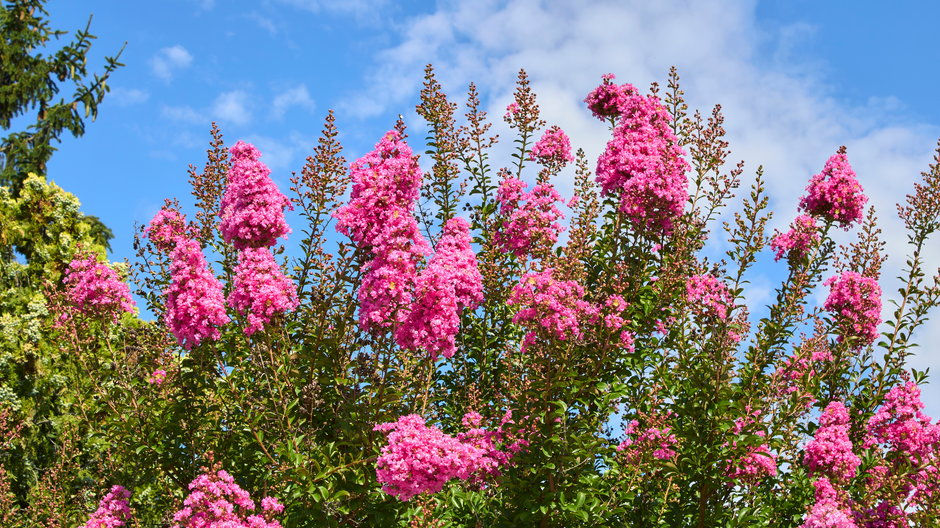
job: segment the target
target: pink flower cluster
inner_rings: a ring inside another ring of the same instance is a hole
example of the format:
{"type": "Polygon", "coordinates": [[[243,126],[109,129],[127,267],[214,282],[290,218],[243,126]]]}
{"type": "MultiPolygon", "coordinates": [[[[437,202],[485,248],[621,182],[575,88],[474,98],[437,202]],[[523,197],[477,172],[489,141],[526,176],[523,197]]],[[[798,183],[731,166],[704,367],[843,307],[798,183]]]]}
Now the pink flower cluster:
{"type": "Polygon", "coordinates": [[[136,306],[130,295],[129,287],[118,275],[116,271],[104,263],[100,263],[93,253],[77,255],[69,264],[65,272],[63,282],[66,288],[66,295],[73,308],[86,315],[109,319],[116,321],[121,312],[133,313],[136,306]]]}
{"type": "Polygon", "coordinates": [[[422,348],[429,352],[435,361],[440,354],[449,359],[455,353],[455,337],[459,329],[461,310],[475,308],[483,301],[482,280],[472,248],[468,222],[462,218],[454,217],[445,224],[442,236],[428,265],[417,277],[415,288],[414,301],[408,308],[403,322],[395,331],[396,342],[403,348],[414,349],[422,348]]]}
{"type": "Polygon", "coordinates": [[[169,254],[171,262],[171,284],[166,290],[165,320],[180,345],[188,349],[198,345],[205,339],[217,339],[220,333],[216,326],[225,324],[228,320],[224,305],[224,297],[221,284],[209,268],[199,243],[190,237],[192,232],[184,216],[167,203],[152,219],[145,231],[158,250],[169,254]]]}
{"type": "Polygon", "coordinates": [[[863,345],[868,345],[874,342],[878,336],[878,327],[881,322],[881,290],[876,280],[853,271],[846,271],[840,275],[829,278],[824,284],[830,286],[830,293],[824,304],[825,309],[834,314],[842,330],[842,335],[838,336],[838,341],[842,342],[846,336],[853,336],[858,338],[863,345]]]}
{"type": "Polygon", "coordinates": [[[527,184],[520,179],[509,177],[502,181],[497,192],[497,200],[500,204],[500,214],[506,218],[496,235],[495,240],[504,250],[512,253],[521,258],[525,258],[535,248],[552,248],[563,228],[558,221],[564,218],[556,204],[562,201],[560,196],[551,184],[538,184],[529,192],[525,192],[527,184]]]}
{"type": "Polygon", "coordinates": [[[850,479],[855,477],[857,469],[861,462],[858,456],[854,454],[852,444],[849,438],[850,424],[849,414],[842,402],[834,401],[827,406],[820,418],[820,427],[816,432],[814,438],[805,447],[804,463],[809,470],[811,476],[824,476],[834,482],[846,482],[850,479]]]}
{"type": "Polygon", "coordinates": [[[167,372],[162,369],[158,369],[153,371],[152,375],[147,379],[148,383],[152,385],[161,386],[165,381],[167,376],[167,372]]]}
{"type": "Polygon", "coordinates": [[[119,485],[115,485],[110,490],[101,500],[97,509],[83,526],[82,528],[120,528],[130,519],[131,513],[128,502],[132,492],[119,485]]]}
{"type": "Polygon", "coordinates": [[[568,163],[573,162],[574,158],[571,152],[570,140],[563,130],[557,126],[551,126],[535,144],[530,151],[530,159],[551,166],[562,167],[568,163]]]}
{"type": "Polygon", "coordinates": [[[912,464],[919,465],[931,459],[940,465],[940,422],[933,424],[930,418],[921,412],[924,406],[920,398],[920,390],[916,383],[909,382],[892,388],[887,394],[883,405],[876,414],[869,419],[868,426],[869,438],[866,442],[867,446],[877,443],[886,445],[888,449],[909,459],[912,464]]]}
{"type": "Polygon", "coordinates": [[[284,236],[291,231],[284,218],[284,207],[292,208],[289,201],[279,190],[269,175],[271,171],[259,160],[261,153],[252,145],[239,140],[230,150],[232,157],[232,164],[227,176],[227,184],[221,203],[221,222],[220,229],[225,240],[233,244],[236,249],[240,250],[251,247],[268,247],[273,245],[278,237],[284,236]]]}
{"type": "MultiPolygon", "coordinates": [[[[734,483],[735,481],[750,484],[760,483],[764,478],[776,475],[777,471],[776,455],[772,454],[767,443],[762,443],[757,446],[749,445],[745,447],[744,454],[737,459],[729,462],[726,468],[726,476],[734,483]]],[[[766,432],[761,428],[754,431],[754,425],[759,423],[760,411],[752,411],[735,420],[731,433],[737,436],[746,431],[753,431],[754,436],[762,438],[766,437],[766,432]]],[[[739,449],[737,441],[733,441],[729,444],[732,449],[739,449]]]]}
{"type": "Polygon", "coordinates": [[[651,419],[653,423],[642,431],[638,431],[639,421],[631,420],[625,428],[626,439],[618,445],[616,450],[624,454],[627,461],[632,464],[639,464],[645,456],[651,453],[653,458],[660,460],[669,460],[676,456],[675,448],[678,441],[676,435],[671,433],[671,427],[664,424],[665,417],[651,419]]]}
{"type": "Polygon", "coordinates": [[[794,220],[790,230],[784,233],[779,233],[771,240],[770,245],[775,253],[775,260],[779,260],[785,256],[791,260],[802,258],[808,254],[810,248],[818,242],[820,236],[815,219],[808,215],[800,215],[794,220]]]}
{"type": "Polygon", "coordinates": [[[235,267],[232,288],[228,298],[229,305],[241,315],[247,315],[248,324],[243,331],[249,336],[261,329],[277,314],[292,310],[299,305],[295,286],[292,281],[284,275],[272,252],[265,246],[240,250],[238,257],[239,264],[235,267]]]}
{"type": "Polygon", "coordinates": [[[638,95],[636,88],[630,84],[618,85],[611,82],[616,76],[609,73],[602,76],[602,84],[589,93],[584,101],[595,117],[601,120],[619,117],[625,110],[629,103],[629,98],[638,95]]]}
{"type": "Polygon", "coordinates": [[[821,478],[814,482],[815,492],[815,501],[801,527],[802,528],[858,528],[853,519],[852,511],[846,504],[846,498],[825,478],[821,478]]]}
{"type": "Polygon", "coordinates": [[[828,159],[822,172],[813,177],[806,189],[807,195],[801,199],[800,208],[811,215],[835,222],[846,228],[853,222],[860,221],[863,217],[867,198],[863,193],[863,189],[856,179],[856,174],[848,162],[844,146],[838,152],[828,159]]]}
{"type": "Polygon", "coordinates": [[[678,139],[667,125],[671,118],[655,96],[640,96],[631,85],[618,97],[617,106],[621,119],[597,164],[597,179],[604,195],[620,195],[620,209],[640,231],[669,234],[672,230],[673,220],[683,212],[684,204],[688,200],[686,171],[690,168],[682,156],[686,153],[678,144],[678,139]]]}
{"type": "Polygon", "coordinates": [[[187,349],[197,346],[205,339],[217,340],[220,334],[218,326],[225,324],[229,319],[225,310],[222,285],[211,271],[206,261],[199,243],[193,239],[179,238],[175,247],[170,254],[171,262],[171,284],[166,291],[166,322],[180,345],[187,349]]]}
{"type": "Polygon", "coordinates": [[[274,515],[281,513],[285,507],[272,497],[266,497],[261,501],[261,514],[253,514],[256,507],[249,494],[235,483],[233,477],[224,470],[206,471],[189,484],[190,493],[184,501],[184,508],[174,514],[175,528],[281,528],[281,524],[273,519],[274,515]]]}
{"type": "Polygon", "coordinates": [[[691,276],[686,283],[687,300],[692,311],[701,316],[718,318],[722,320],[726,319],[733,304],[733,299],[726,285],[714,276],[708,274],[691,276]]]}
{"type": "Polygon", "coordinates": [[[176,246],[176,241],[180,238],[191,238],[193,233],[186,221],[185,216],[172,206],[168,201],[157,213],[145,229],[145,234],[154,245],[157,250],[167,254],[176,246]]]}
{"type": "Polygon", "coordinates": [[[623,297],[615,294],[610,296],[604,303],[600,313],[603,326],[608,330],[615,332],[619,332],[619,345],[625,350],[630,352],[634,351],[634,334],[625,328],[629,322],[623,318],[623,313],[628,307],[628,305],[623,297]]]}
{"type": "Polygon", "coordinates": [[[422,172],[408,145],[399,136],[394,130],[387,133],[373,150],[351,164],[350,173],[353,184],[350,202],[336,211],[337,230],[348,236],[360,247],[369,251],[372,257],[365,265],[358,295],[360,304],[360,324],[364,329],[389,328],[404,314],[398,313],[410,304],[415,283],[417,261],[429,251],[428,244],[421,234],[413,214],[414,205],[419,196],[422,172]]]}
{"type": "Polygon", "coordinates": [[[576,281],[555,279],[553,268],[546,268],[544,271],[525,275],[513,289],[507,303],[518,308],[512,322],[531,328],[524,340],[523,349],[532,343],[536,337],[538,329],[542,329],[558,340],[580,339],[582,335],[581,324],[585,321],[592,321],[597,317],[598,311],[594,305],[584,299],[584,289],[576,281]]]}
{"type": "Polygon", "coordinates": [[[441,490],[446,483],[455,478],[467,481],[478,481],[486,475],[498,474],[498,468],[508,463],[513,453],[526,444],[519,442],[514,443],[505,451],[494,448],[494,442],[502,439],[503,431],[487,432],[479,427],[480,421],[478,413],[468,413],[463,420],[465,424],[472,429],[456,438],[446,434],[436,427],[428,427],[421,416],[413,414],[400,417],[396,422],[378,424],[373,429],[387,434],[388,444],[383,447],[376,464],[377,479],[383,486],[383,491],[404,501],[422,493],[435,493],[441,490]]]}

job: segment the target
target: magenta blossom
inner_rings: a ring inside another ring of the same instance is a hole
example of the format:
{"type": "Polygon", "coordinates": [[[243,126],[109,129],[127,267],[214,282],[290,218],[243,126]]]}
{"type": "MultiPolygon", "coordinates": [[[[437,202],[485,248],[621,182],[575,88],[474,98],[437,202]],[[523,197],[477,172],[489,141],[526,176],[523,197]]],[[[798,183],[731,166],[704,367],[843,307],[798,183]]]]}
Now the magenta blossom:
{"type": "Polygon", "coordinates": [[[779,260],[785,256],[791,260],[805,257],[814,244],[819,241],[820,236],[816,221],[811,215],[800,215],[794,220],[790,230],[784,233],[778,233],[770,242],[771,249],[775,252],[775,260],[779,260]]]}
{"type": "Polygon", "coordinates": [[[123,527],[128,520],[130,520],[131,512],[128,502],[132,492],[119,485],[115,485],[110,490],[101,500],[97,509],[81,528],[118,528],[123,527]]]}
{"type": "Polygon", "coordinates": [[[511,293],[507,303],[518,308],[512,322],[528,327],[530,331],[523,342],[527,345],[533,341],[539,329],[559,340],[580,339],[583,335],[581,327],[582,323],[594,321],[599,313],[597,307],[584,299],[584,289],[575,281],[556,280],[553,268],[546,268],[543,272],[524,275],[511,293]]]}
{"type": "Polygon", "coordinates": [[[254,513],[256,506],[248,493],[236,484],[233,477],[224,470],[206,471],[189,484],[189,494],[185,500],[183,508],[174,514],[174,528],[282,528],[281,524],[272,517],[283,511],[283,507],[276,499],[269,497],[262,499],[260,513],[254,513]]]}
{"type": "Polygon", "coordinates": [[[610,82],[616,77],[612,74],[605,74],[602,78],[602,84],[589,93],[584,101],[594,116],[602,121],[614,117],[619,117],[627,106],[629,97],[639,94],[634,86],[629,84],[620,85],[610,82]]]}
{"type": "Polygon", "coordinates": [[[881,322],[881,290],[876,280],[853,271],[847,271],[839,275],[830,278],[823,283],[830,286],[830,293],[825,302],[824,307],[833,314],[842,330],[842,334],[838,337],[838,341],[842,342],[846,336],[858,337],[862,345],[872,344],[878,337],[878,327],[881,322]]]}
{"type": "Polygon", "coordinates": [[[861,220],[864,214],[864,207],[867,201],[862,188],[856,178],[856,174],[848,162],[844,146],[837,153],[828,159],[822,172],[814,175],[806,189],[807,195],[801,199],[800,208],[813,216],[839,223],[841,227],[847,228],[850,224],[861,220]]]}
{"type": "Polygon", "coordinates": [[[564,216],[556,205],[562,201],[560,196],[550,184],[538,184],[529,192],[525,192],[527,185],[520,179],[511,177],[503,180],[497,192],[497,200],[500,204],[500,214],[506,218],[495,237],[496,243],[505,250],[523,259],[535,248],[549,248],[553,246],[563,228],[559,222],[564,216]]]}
{"type": "Polygon", "coordinates": [[[131,297],[128,285],[120,278],[116,271],[107,265],[98,261],[93,253],[78,254],[69,264],[63,279],[67,297],[74,309],[86,315],[116,321],[122,312],[134,313],[136,306],[131,297]]]}
{"type": "Polygon", "coordinates": [[[687,298],[691,310],[697,314],[702,316],[715,317],[722,320],[726,319],[733,304],[733,299],[726,285],[714,276],[707,274],[689,277],[686,286],[687,298]]]}
{"type": "Polygon", "coordinates": [[[236,267],[231,292],[228,297],[228,304],[241,315],[247,315],[247,325],[243,331],[249,336],[261,329],[275,316],[294,309],[298,304],[296,288],[292,281],[285,275],[269,249],[265,247],[243,249],[238,256],[239,263],[236,267]]]}
{"type": "Polygon", "coordinates": [[[416,281],[414,299],[402,324],[396,331],[395,338],[400,347],[411,349],[421,348],[429,352],[433,361],[440,355],[450,358],[455,352],[455,337],[459,329],[461,310],[476,308],[482,300],[482,277],[477,267],[476,258],[470,246],[471,241],[468,222],[456,216],[447,222],[437,248],[426,269],[419,274],[416,281]]]}
{"type": "Polygon", "coordinates": [[[682,214],[685,203],[688,199],[686,172],[690,167],[683,157],[685,153],[668,124],[671,118],[655,96],[627,95],[621,106],[621,119],[597,164],[597,181],[601,186],[602,194],[619,196],[621,210],[640,232],[670,234],[675,218],[682,214]]]}
{"type": "Polygon", "coordinates": [[[530,159],[534,161],[538,161],[544,164],[562,167],[568,163],[573,162],[574,158],[571,152],[570,140],[563,130],[557,126],[551,126],[535,144],[530,151],[530,159]]]}
{"type": "Polygon", "coordinates": [[[192,233],[184,215],[172,206],[168,201],[157,213],[145,229],[145,234],[153,244],[155,248],[165,254],[170,252],[175,247],[176,243],[179,238],[191,238],[192,233]]]}
{"type": "Polygon", "coordinates": [[[290,231],[284,216],[284,207],[291,208],[290,201],[279,190],[269,175],[271,171],[259,160],[261,154],[253,145],[240,141],[230,149],[232,156],[232,164],[227,177],[227,185],[221,203],[221,222],[220,229],[225,240],[231,243],[239,250],[251,247],[271,247],[278,237],[286,236],[290,231]]]}
{"type": "Polygon", "coordinates": [[[225,324],[229,319],[225,311],[224,298],[221,284],[209,268],[198,241],[180,238],[170,255],[171,261],[171,283],[166,292],[166,306],[165,321],[181,346],[187,349],[197,346],[205,339],[217,340],[220,334],[218,326],[225,324]]]}
{"type": "Polygon", "coordinates": [[[861,462],[858,456],[854,454],[852,450],[853,446],[849,438],[850,426],[849,414],[842,402],[834,401],[827,406],[820,418],[820,427],[816,432],[814,438],[806,445],[804,461],[810,472],[810,476],[825,476],[833,482],[845,482],[856,476],[856,471],[861,462]]]}

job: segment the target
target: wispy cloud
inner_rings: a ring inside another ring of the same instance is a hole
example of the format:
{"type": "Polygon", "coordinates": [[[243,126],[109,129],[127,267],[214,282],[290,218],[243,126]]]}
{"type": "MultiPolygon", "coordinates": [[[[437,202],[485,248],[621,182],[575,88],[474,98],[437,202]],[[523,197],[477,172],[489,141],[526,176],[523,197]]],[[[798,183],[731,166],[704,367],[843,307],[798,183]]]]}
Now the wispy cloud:
{"type": "Polygon", "coordinates": [[[374,23],[380,19],[380,15],[394,5],[388,0],[277,0],[278,2],[314,13],[329,13],[353,16],[358,22],[374,23]]]}
{"type": "Polygon", "coordinates": [[[145,102],[149,99],[149,92],[140,89],[132,88],[115,87],[110,90],[108,98],[120,106],[128,106],[145,102]]]}
{"type": "Polygon", "coordinates": [[[272,104],[272,117],[276,119],[282,119],[287,111],[295,106],[308,111],[312,111],[315,107],[314,103],[305,84],[299,84],[299,85],[283,90],[274,97],[272,104]]]}
{"type": "Polygon", "coordinates": [[[253,114],[249,95],[244,91],[237,90],[221,93],[211,106],[210,113],[213,119],[238,125],[246,125],[252,121],[253,114]]]}
{"type": "Polygon", "coordinates": [[[192,56],[181,44],[161,49],[151,58],[150,63],[152,73],[159,78],[167,82],[171,81],[177,72],[190,66],[194,60],[192,56]]]}
{"type": "Polygon", "coordinates": [[[209,121],[206,115],[197,111],[191,107],[186,105],[180,106],[174,106],[164,105],[161,109],[161,115],[170,120],[179,123],[204,125],[209,121]]]}

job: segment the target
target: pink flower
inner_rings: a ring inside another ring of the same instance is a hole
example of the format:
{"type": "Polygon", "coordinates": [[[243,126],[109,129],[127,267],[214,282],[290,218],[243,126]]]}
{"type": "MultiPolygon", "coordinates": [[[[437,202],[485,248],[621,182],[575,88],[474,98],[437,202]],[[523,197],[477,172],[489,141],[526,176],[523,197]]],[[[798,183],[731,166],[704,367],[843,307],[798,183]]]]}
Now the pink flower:
{"type": "Polygon", "coordinates": [[[686,153],[678,144],[678,139],[667,125],[671,118],[655,96],[646,97],[635,93],[627,96],[619,104],[621,119],[598,162],[596,173],[603,195],[615,195],[620,197],[620,209],[639,231],[671,234],[674,219],[683,213],[684,203],[688,200],[686,171],[690,168],[682,156],[686,153]]]}
{"type": "Polygon", "coordinates": [[[336,211],[337,230],[348,236],[360,247],[368,251],[371,257],[365,264],[358,294],[360,305],[360,326],[365,329],[389,328],[403,316],[399,312],[410,304],[415,283],[417,262],[430,250],[427,242],[420,233],[413,212],[420,191],[422,172],[408,145],[399,138],[398,132],[393,130],[387,133],[371,152],[351,164],[350,173],[353,184],[350,202],[336,211]]]}
{"type": "Polygon", "coordinates": [[[846,271],[840,275],[832,277],[823,283],[830,286],[830,293],[825,302],[824,307],[833,314],[842,330],[842,334],[838,338],[838,342],[843,342],[846,336],[853,336],[858,338],[864,346],[874,342],[878,336],[878,327],[881,322],[881,290],[876,280],[853,271],[846,271]]]}
{"type": "Polygon", "coordinates": [[[222,285],[210,270],[199,244],[194,240],[181,238],[171,253],[171,283],[166,292],[166,307],[165,320],[180,345],[187,349],[197,346],[205,339],[218,339],[220,333],[217,327],[224,324],[229,320],[225,311],[222,285]]]}
{"type": "Polygon", "coordinates": [[[800,528],[857,528],[852,516],[852,512],[845,504],[839,493],[832,485],[829,480],[824,477],[814,482],[815,492],[815,502],[800,528]]]}
{"type": "Polygon", "coordinates": [[[449,220],[445,226],[435,254],[425,269],[417,277],[414,299],[402,324],[396,331],[395,338],[400,347],[411,349],[422,348],[429,352],[433,361],[441,354],[448,359],[455,352],[455,337],[459,329],[461,310],[474,309],[482,302],[482,277],[478,269],[475,255],[470,247],[471,241],[468,224],[464,219],[456,217],[449,220]]]}
{"type": "Polygon", "coordinates": [[[262,498],[262,514],[252,514],[256,507],[249,494],[236,484],[232,476],[223,470],[205,472],[197,477],[189,485],[190,493],[184,501],[184,508],[174,514],[175,528],[282,528],[281,524],[273,519],[273,515],[281,512],[284,508],[276,499],[269,497],[262,498]]]}
{"type": "Polygon", "coordinates": [[[924,406],[920,398],[920,390],[916,383],[909,382],[891,389],[885,397],[884,403],[877,413],[870,418],[867,425],[869,436],[868,447],[876,443],[885,444],[888,449],[908,459],[916,466],[932,458],[940,465],[940,424],[931,424],[931,418],[921,412],[924,406]]]}
{"type": "Polygon", "coordinates": [[[603,121],[604,120],[613,117],[619,117],[627,106],[629,98],[638,94],[638,92],[634,86],[629,84],[619,85],[610,82],[616,77],[612,74],[605,74],[602,78],[602,84],[589,93],[584,101],[594,116],[603,121]]]}
{"type": "Polygon", "coordinates": [[[819,240],[820,236],[814,217],[806,215],[800,215],[795,220],[792,225],[790,230],[785,233],[779,233],[772,239],[770,244],[775,253],[775,260],[779,260],[785,256],[791,260],[805,257],[808,253],[810,248],[819,240]]]}
{"type": "Polygon", "coordinates": [[[228,298],[229,305],[241,315],[247,315],[248,324],[243,331],[249,336],[261,329],[275,316],[294,309],[298,306],[296,288],[290,278],[285,276],[270,250],[265,247],[243,249],[238,256],[239,264],[235,267],[231,293],[228,298]]]}
{"type": "Polygon", "coordinates": [[[68,265],[63,280],[66,290],[66,296],[74,309],[86,315],[117,321],[121,312],[134,313],[136,305],[131,298],[129,287],[118,275],[116,271],[107,265],[98,261],[93,253],[78,254],[68,265]]]}
{"type": "Polygon", "coordinates": [[[184,215],[167,202],[157,213],[145,229],[145,234],[151,241],[156,249],[164,253],[168,253],[175,247],[177,239],[181,238],[189,238],[193,235],[184,215]]]}
{"type": "Polygon", "coordinates": [[[686,287],[688,302],[692,311],[702,316],[715,317],[722,320],[726,319],[733,304],[733,299],[725,284],[710,274],[692,276],[688,279],[686,287]]]}
{"type": "Polygon", "coordinates": [[[279,190],[269,175],[271,171],[259,160],[261,154],[253,145],[240,141],[230,149],[232,156],[232,164],[227,176],[227,186],[221,202],[221,222],[220,229],[225,240],[231,243],[239,250],[251,247],[268,247],[273,245],[278,237],[286,236],[290,231],[284,216],[284,207],[293,209],[288,199],[279,190]]]}
{"type": "Polygon", "coordinates": [[[562,201],[560,196],[550,184],[538,184],[529,193],[525,192],[526,184],[517,178],[511,177],[503,180],[497,192],[497,200],[500,204],[500,214],[506,218],[496,235],[495,240],[503,249],[523,259],[535,248],[551,248],[557,240],[559,234],[563,229],[558,220],[565,218],[556,205],[562,201]]]}
{"type": "Polygon", "coordinates": [[[83,528],[120,528],[130,519],[131,511],[128,504],[128,500],[131,495],[130,491],[119,485],[115,485],[110,490],[101,500],[97,509],[83,526],[83,528]]]}
{"type": "Polygon", "coordinates": [[[639,464],[645,456],[649,455],[658,460],[669,460],[676,456],[675,448],[678,442],[676,435],[671,433],[671,427],[664,424],[668,415],[649,418],[650,426],[640,431],[636,430],[640,423],[636,420],[630,420],[625,429],[626,439],[618,445],[616,450],[624,454],[627,461],[632,464],[639,464]]]}
{"type": "Polygon", "coordinates": [[[508,462],[509,457],[492,445],[494,440],[503,433],[488,434],[485,430],[476,428],[455,438],[444,433],[439,428],[426,426],[423,418],[418,415],[412,414],[400,417],[396,422],[379,424],[373,429],[387,434],[388,444],[383,447],[376,463],[377,480],[383,484],[383,491],[405,501],[421,493],[437,493],[449,481],[456,478],[475,482],[487,474],[496,474],[499,466],[508,462]]]}
{"type": "Polygon", "coordinates": [[[156,369],[151,375],[148,379],[148,383],[154,385],[159,386],[163,384],[166,378],[167,374],[166,370],[160,369],[156,369]]]}
{"type": "Polygon", "coordinates": [[[852,451],[853,446],[849,438],[850,422],[848,413],[842,402],[834,401],[827,406],[820,418],[820,427],[816,432],[814,439],[805,446],[804,464],[808,467],[811,476],[824,476],[835,482],[846,482],[850,479],[855,477],[857,469],[861,462],[859,458],[852,451]]]}
{"type": "Polygon", "coordinates": [[[530,331],[526,338],[527,343],[533,339],[540,328],[558,340],[580,339],[583,335],[581,328],[582,322],[595,320],[598,312],[597,308],[589,302],[583,300],[585,290],[575,281],[561,281],[554,278],[552,268],[546,268],[543,272],[526,274],[513,289],[508,300],[509,305],[518,307],[512,322],[529,327],[530,331]]]}
{"type": "Polygon", "coordinates": [[[822,172],[813,177],[806,189],[807,195],[801,199],[800,208],[811,215],[835,222],[846,228],[852,223],[862,219],[867,198],[863,193],[863,189],[856,179],[856,174],[849,164],[844,146],[837,153],[828,159],[822,172]]]}
{"type": "Polygon", "coordinates": [[[537,141],[530,151],[530,159],[534,161],[538,160],[544,164],[562,167],[566,164],[574,161],[568,136],[557,126],[552,126],[543,134],[542,138],[537,141]]]}

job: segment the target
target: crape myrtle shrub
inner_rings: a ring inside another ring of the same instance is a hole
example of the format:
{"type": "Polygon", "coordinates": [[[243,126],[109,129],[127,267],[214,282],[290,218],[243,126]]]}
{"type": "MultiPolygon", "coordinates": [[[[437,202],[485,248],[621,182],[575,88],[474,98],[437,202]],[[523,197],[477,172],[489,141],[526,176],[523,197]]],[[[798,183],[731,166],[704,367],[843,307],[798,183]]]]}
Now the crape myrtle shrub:
{"type": "MultiPolygon", "coordinates": [[[[524,71],[503,118],[513,131],[511,160],[491,159],[497,139],[472,84],[462,118],[428,68],[417,112],[429,125],[422,148],[400,121],[363,157],[347,165],[330,112],[318,144],[286,194],[274,184],[258,150],[242,141],[229,148],[215,126],[205,168],[190,168],[196,211],[185,211],[172,199],[140,233],[132,280],[158,322],[128,324],[126,291],[95,260],[81,260],[60,288],[52,332],[82,383],[74,411],[85,419],[81,454],[63,443],[55,480],[27,499],[11,498],[8,476],[0,480],[6,526],[41,514],[45,525],[166,526],[838,526],[843,527],[934,526],[940,515],[940,427],[923,415],[918,386],[926,376],[905,367],[914,334],[938,300],[938,282],[923,269],[926,240],[940,225],[940,157],[898,210],[911,244],[896,297],[882,299],[883,241],[845,148],[838,149],[812,178],[786,232],[768,233],[768,200],[760,170],[725,224],[718,222],[742,185],[743,163],[732,164],[719,106],[707,115],[689,112],[673,70],[665,90],[654,84],[647,94],[608,75],[585,99],[587,110],[611,128],[610,140],[596,164],[542,116],[524,71]],[[745,288],[762,251],[786,272],[765,318],[752,321],[744,304],[745,288]],[[287,207],[304,218],[291,235],[300,248],[295,259],[283,255],[287,207]],[[717,260],[702,255],[708,236],[720,237],[728,251],[717,260]],[[555,182],[574,173],[574,195],[562,197],[555,182]],[[430,173],[421,171],[418,151],[432,160],[430,173]],[[853,240],[841,246],[832,238],[844,229],[853,240]],[[811,300],[820,288],[827,298],[821,307],[811,300]],[[882,302],[893,308],[882,322],[882,302]],[[81,458],[83,474],[69,470],[81,458]]],[[[0,421],[15,442],[16,422],[5,409],[0,421]]]]}

